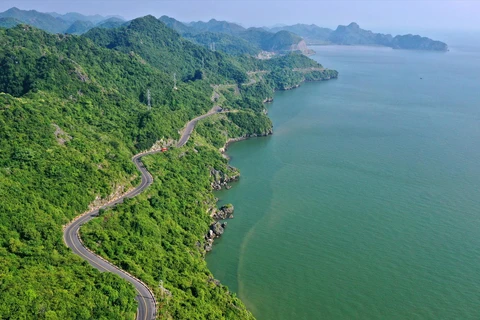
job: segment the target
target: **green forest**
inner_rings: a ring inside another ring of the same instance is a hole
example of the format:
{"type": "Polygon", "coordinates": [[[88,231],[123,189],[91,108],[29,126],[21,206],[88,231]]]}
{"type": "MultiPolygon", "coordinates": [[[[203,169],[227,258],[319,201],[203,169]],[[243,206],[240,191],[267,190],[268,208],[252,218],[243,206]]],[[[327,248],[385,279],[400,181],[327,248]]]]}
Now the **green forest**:
{"type": "Polygon", "coordinates": [[[276,91],[308,81],[334,78],[338,74],[299,54],[280,56],[270,60],[258,60],[248,55],[233,56],[212,51],[185,39],[153,17],[147,16],[115,29],[93,29],[81,36],[48,33],[30,26],[21,24],[8,29],[0,29],[0,319],[133,319],[137,308],[133,286],[113,274],[99,272],[67,248],[62,240],[62,226],[86,210],[94,200],[108,199],[109,195],[127,190],[139,183],[139,175],[131,161],[133,155],[149,148],[157,141],[178,140],[181,128],[191,119],[208,111],[215,103],[230,111],[201,122],[191,140],[185,147],[146,157],[144,162],[154,177],[154,184],[141,195],[105,212],[81,229],[82,237],[89,248],[138,277],[150,286],[160,303],[159,317],[167,319],[247,319],[253,317],[237,297],[216,281],[205,265],[203,245],[204,237],[212,221],[206,211],[216,204],[211,189],[211,169],[226,171],[228,164],[218,151],[229,138],[265,134],[271,130],[272,123],[264,113],[263,101],[276,91]],[[147,91],[151,92],[151,107],[147,103],[147,91]],[[159,290],[160,280],[166,290],[159,290]]]}

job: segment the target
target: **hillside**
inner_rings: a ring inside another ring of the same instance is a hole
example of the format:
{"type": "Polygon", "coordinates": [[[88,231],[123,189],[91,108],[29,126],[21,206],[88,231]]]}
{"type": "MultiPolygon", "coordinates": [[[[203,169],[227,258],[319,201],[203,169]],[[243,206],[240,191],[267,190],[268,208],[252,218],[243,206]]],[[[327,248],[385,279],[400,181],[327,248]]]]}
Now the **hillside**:
{"type": "Polygon", "coordinates": [[[0,18],[13,18],[21,22],[38,28],[52,33],[63,33],[70,25],[69,23],[59,18],[56,18],[48,14],[39,12],[34,10],[24,11],[26,10],[21,10],[15,7],[14,7],[4,12],[0,13],[0,18]]]}
{"type": "Polygon", "coordinates": [[[8,17],[2,17],[4,18],[0,18],[0,27],[6,28],[10,28],[22,23],[22,22],[14,18],[8,17]]]}
{"type": "Polygon", "coordinates": [[[335,77],[336,73],[301,55],[289,55],[265,61],[243,56],[236,58],[207,50],[185,39],[156,19],[148,16],[116,30],[93,29],[87,36],[53,35],[26,25],[0,30],[0,127],[0,180],[0,318],[47,319],[133,319],[136,309],[135,292],[130,285],[112,274],[99,272],[67,249],[62,240],[62,225],[86,210],[90,203],[107,199],[138,184],[138,177],[130,159],[133,154],[151,147],[156,141],[166,146],[179,137],[178,132],[186,122],[210,109],[214,90],[218,91],[217,103],[236,112],[221,115],[212,126],[201,126],[186,147],[144,159],[155,179],[153,186],[144,194],[108,211],[81,229],[82,237],[90,248],[140,278],[151,287],[160,303],[161,316],[165,318],[246,319],[253,318],[238,298],[213,278],[204,261],[204,237],[212,220],[206,212],[216,205],[211,187],[214,177],[210,175],[212,168],[231,175],[227,162],[217,150],[230,137],[267,134],[271,129],[271,122],[264,114],[262,101],[272,95],[274,90],[295,86],[306,80],[320,80],[335,77]],[[187,70],[185,78],[178,76],[177,90],[173,90],[172,70],[187,70]],[[151,91],[151,108],[147,106],[146,90],[151,91]],[[197,69],[201,74],[193,79],[188,75],[197,69]],[[158,286],[161,280],[166,291],[161,291],[158,286]],[[161,58],[174,60],[164,64],[161,58]]]}
{"type": "Polygon", "coordinates": [[[435,41],[430,39],[426,37],[422,37],[418,35],[414,35],[408,34],[410,35],[396,36],[394,37],[391,43],[392,48],[397,49],[405,49],[420,50],[443,51],[448,51],[448,46],[444,43],[440,41],[435,41]]]}
{"type": "Polygon", "coordinates": [[[307,44],[323,44],[328,43],[329,36],[333,31],[332,29],[320,27],[314,24],[306,25],[308,24],[294,24],[296,25],[278,27],[267,29],[272,32],[277,32],[283,30],[291,32],[300,36],[306,40],[307,44]]]}
{"type": "Polygon", "coordinates": [[[112,25],[119,26],[125,22],[121,17],[115,16],[109,16],[105,17],[100,15],[96,15],[88,16],[73,12],[65,14],[51,13],[44,13],[33,10],[26,11],[14,7],[4,12],[0,13],[0,27],[4,27],[8,28],[16,25],[19,23],[27,24],[51,33],[57,33],[80,34],[84,33],[97,25],[106,28],[111,28],[112,25]]]}
{"type": "Polygon", "coordinates": [[[197,33],[193,28],[171,17],[170,17],[163,15],[158,19],[170,28],[173,29],[182,35],[189,34],[193,34],[197,33]]]}
{"type": "Polygon", "coordinates": [[[93,28],[94,26],[94,24],[92,22],[88,21],[76,20],[65,32],[65,33],[70,34],[75,34],[79,35],[84,33],[93,28]]]}
{"type": "Polygon", "coordinates": [[[237,34],[245,30],[245,28],[237,24],[225,21],[220,21],[212,19],[207,22],[200,21],[188,23],[187,26],[191,28],[194,32],[198,33],[202,32],[206,32],[223,33],[233,35],[237,34]]]}
{"type": "Polygon", "coordinates": [[[347,45],[378,45],[389,46],[393,38],[391,35],[386,35],[374,33],[372,31],[361,29],[359,25],[355,23],[352,23],[347,26],[338,26],[336,30],[329,35],[329,41],[336,44],[347,45]]]}
{"type": "Polygon", "coordinates": [[[129,22],[113,17],[112,17],[98,23],[95,27],[109,29],[119,28],[119,27],[128,25],[130,23],[129,22]]]}
{"type": "Polygon", "coordinates": [[[203,46],[207,48],[212,49],[213,43],[215,50],[222,52],[233,55],[243,55],[245,54],[254,56],[261,52],[261,48],[241,38],[226,34],[207,32],[203,32],[196,34],[186,34],[185,37],[186,37],[194,42],[203,46]]]}
{"type": "Polygon", "coordinates": [[[335,31],[327,28],[321,28],[313,24],[312,25],[298,24],[290,26],[285,26],[268,29],[271,31],[277,32],[281,30],[289,31],[295,33],[304,38],[307,44],[324,44],[382,46],[386,46],[395,49],[425,50],[438,51],[447,51],[449,47],[445,43],[416,35],[399,35],[394,37],[388,34],[375,33],[371,31],[362,29],[357,23],[353,22],[346,26],[339,25],[335,31]]]}
{"type": "Polygon", "coordinates": [[[48,14],[56,18],[59,18],[69,23],[73,23],[77,21],[86,21],[90,22],[95,25],[109,19],[114,19],[125,22],[125,21],[122,17],[116,16],[103,16],[96,14],[98,15],[85,15],[78,13],[74,12],[70,12],[65,14],[59,14],[54,12],[50,12],[46,14],[48,14]]]}
{"type": "Polygon", "coordinates": [[[250,28],[246,29],[239,25],[224,21],[218,21],[213,19],[208,22],[194,22],[186,24],[167,16],[163,16],[158,19],[163,22],[169,27],[175,30],[187,38],[208,48],[215,42],[215,49],[230,54],[248,54],[255,55],[262,51],[266,51],[280,53],[284,53],[294,51],[300,51],[304,53],[311,53],[305,42],[298,36],[290,32],[283,31],[275,32],[274,33],[260,28],[250,28]]]}
{"type": "Polygon", "coordinates": [[[204,77],[203,72],[208,73],[209,81],[217,82],[223,79],[229,79],[238,82],[246,81],[246,74],[239,68],[228,62],[228,56],[213,52],[184,39],[175,31],[169,28],[163,23],[152,16],[147,16],[143,18],[134,19],[126,26],[114,29],[108,29],[94,28],[84,35],[100,46],[130,54],[137,54],[154,66],[168,73],[173,78],[174,72],[181,80],[195,80],[204,77]]]}

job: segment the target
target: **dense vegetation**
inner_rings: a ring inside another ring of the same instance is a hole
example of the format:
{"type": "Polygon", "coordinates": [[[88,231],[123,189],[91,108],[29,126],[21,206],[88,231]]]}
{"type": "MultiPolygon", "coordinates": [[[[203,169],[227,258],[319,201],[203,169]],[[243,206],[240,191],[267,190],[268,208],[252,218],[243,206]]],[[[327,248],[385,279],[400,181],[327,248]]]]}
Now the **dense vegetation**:
{"type": "Polygon", "coordinates": [[[211,118],[221,124],[202,123],[195,137],[185,148],[146,158],[146,164],[156,178],[155,183],[146,193],[108,212],[81,230],[90,247],[138,276],[152,287],[162,303],[161,315],[180,319],[197,318],[245,319],[251,317],[239,300],[213,279],[204,262],[201,242],[210,222],[206,210],[214,204],[210,186],[210,169],[227,170],[226,161],[216,151],[228,138],[268,133],[272,123],[263,113],[262,101],[286,84],[297,84],[315,75],[322,67],[306,57],[294,54],[265,61],[246,56],[234,57],[209,51],[184,39],[152,17],[144,17],[115,30],[92,30],[87,36],[55,35],[24,25],[0,30],[0,226],[0,319],[133,319],[136,310],[135,293],[132,286],[112,274],[101,274],[66,248],[62,240],[62,225],[86,210],[89,204],[97,198],[104,199],[114,192],[121,192],[138,183],[138,175],[130,159],[133,154],[148,148],[158,140],[178,139],[178,132],[188,120],[212,108],[212,90],[217,92],[216,102],[232,112],[211,118]],[[179,77],[175,91],[171,74],[178,68],[179,77]],[[147,105],[146,90],[152,93],[151,109],[147,105]],[[157,289],[161,280],[166,291],[157,289]],[[162,62],[162,56],[173,61],[162,62]]]}
{"type": "Polygon", "coordinates": [[[21,23],[27,24],[51,33],[81,34],[94,27],[101,24],[104,27],[114,22],[118,23],[119,22],[124,23],[125,21],[117,17],[104,17],[99,15],[87,16],[77,13],[71,12],[63,15],[55,13],[44,13],[33,10],[21,10],[15,7],[14,7],[6,11],[0,13],[0,27],[6,27],[8,28],[21,23]]]}
{"type": "Polygon", "coordinates": [[[82,34],[91,29],[95,26],[94,25],[92,22],[88,21],[76,20],[78,21],[73,22],[70,26],[65,32],[65,33],[70,34],[78,34],[76,35],[82,34]]]}
{"type": "Polygon", "coordinates": [[[204,33],[192,34],[185,34],[184,36],[192,41],[205,47],[210,48],[214,45],[216,50],[229,54],[234,55],[257,55],[262,50],[257,45],[250,43],[244,39],[227,34],[208,32],[202,32],[204,33]]]}
{"type": "Polygon", "coordinates": [[[6,28],[10,28],[22,23],[20,21],[14,18],[8,17],[2,17],[4,18],[0,18],[0,27],[6,28]]]}
{"type": "Polygon", "coordinates": [[[214,280],[203,259],[204,252],[201,243],[210,223],[210,217],[206,214],[207,210],[214,202],[211,187],[210,167],[220,170],[225,170],[227,163],[214,148],[206,146],[196,145],[194,150],[192,144],[184,150],[173,150],[165,154],[150,157],[145,160],[146,165],[156,178],[154,184],[144,193],[138,197],[127,202],[116,210],[109,211],[82,229],[82,236],[87,245],[103,255],[111,258],[114,263],[143,279],[153,288],[158,287],[160,280],[167,291],[159,292],[160,312],[163,318],[186,319],[245,319],[254,318],[245,309],[239,300],[223,286],[214,280]]]}
{"type": "Polygon", "coordinates": [[[225,21],[218,21],[214,19],[207,22],[203,22],[199,21],[186,24],[167,16],[163,16],[158,19],[169,27],[175,30],[187,38],[206,47],[210,47],[215,41],[216,49],[226,53],[238,55],[241,54],[254,54],[260,51],[267,51],[281,53],[289,52],[299,44],[302,40],[299,36],[288,31],[282,30],[278,32],[271,32],[261,28],[250,28],[246,29],[239,25],[225,21]]]}
{"type": "Polygon", "coordinates": [[[246,80],[245,71],[231,63],[230,58],[218,52],[212,52],[185,39],[151,15],[146,17],[133,20],[129,25],[116,29],[105,29],[95,28],[86,33],[85,37],[89,38],[98,45],[126,53],[135,52],[153,66],[171,74],[172,79],[174,72],[185,81],[192,80],[199,80],[206,76],[211,84],[229,79],[240,83],[246,80]]]}
{"type": "Polygon", "coordinates": [[[64,32],[68,28],[70,24],[62,19],[58,19],[46,13],[42,13],[34,10],[25,11],[27,10],[21,10],[15,7],[14,7],[4,12],[0,12],[0,18],[13,18],[23,23],[29,24],[36,27],[51,33],[57,33],[64,32]]]}

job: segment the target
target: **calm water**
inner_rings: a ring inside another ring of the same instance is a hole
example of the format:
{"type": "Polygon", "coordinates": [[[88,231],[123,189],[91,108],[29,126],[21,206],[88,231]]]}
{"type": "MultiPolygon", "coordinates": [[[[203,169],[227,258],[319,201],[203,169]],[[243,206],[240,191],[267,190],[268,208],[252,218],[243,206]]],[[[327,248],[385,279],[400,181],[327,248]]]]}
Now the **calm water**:
{"type": "Polygon", "coordinates": [[[296,90],[277,93],[268,110],[274,124],[274,136],[241,142],[230,146],[231,164],[241,169],[242,178],[231,190],[217,193],[223,203],[233,203],[237,209],[222,239],[218,240],[207,261],[215,276],[237,293],[258,319],[480,319],[480,51],[470,47],[453,48],[449,53],[411,52],[377,48],[345,47],[318,47],[315,59],[340,72],[339,80],[306,84],[296,90]]]}

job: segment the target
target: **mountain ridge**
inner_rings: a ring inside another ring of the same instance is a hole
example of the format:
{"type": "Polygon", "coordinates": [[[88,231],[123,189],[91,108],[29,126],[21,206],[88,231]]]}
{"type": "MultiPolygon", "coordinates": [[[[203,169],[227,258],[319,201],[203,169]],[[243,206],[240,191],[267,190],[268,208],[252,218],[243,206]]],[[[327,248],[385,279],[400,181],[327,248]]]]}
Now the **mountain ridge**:
{"type": "Polygon", "coordinates": [[[420,50],[439,51],[448,51],[448,46],[446,43],[417,35],[410,34],[393,36],[389,34],[377,33],[367,30],[361,28],[358,23],[354,22],[347,25],[340,25],[334,30],[327,28],[322,28],[314,24],[298,24],[268,29],[273,31],[282,30],[291,31],[301,36],[306,40],[307,44],[317,44],[326,45],[330,44],[345,45],[369,45],[390,47],[394,49],[420,50]]]}

